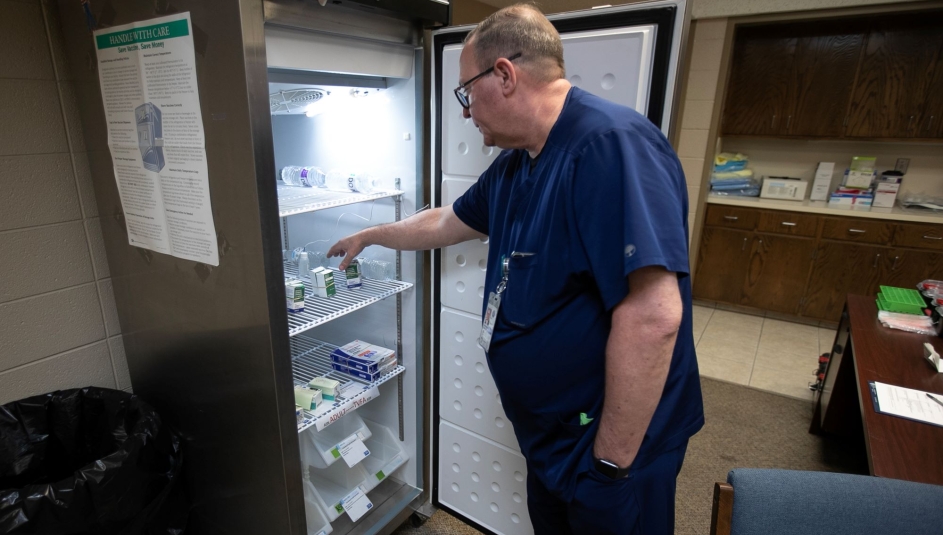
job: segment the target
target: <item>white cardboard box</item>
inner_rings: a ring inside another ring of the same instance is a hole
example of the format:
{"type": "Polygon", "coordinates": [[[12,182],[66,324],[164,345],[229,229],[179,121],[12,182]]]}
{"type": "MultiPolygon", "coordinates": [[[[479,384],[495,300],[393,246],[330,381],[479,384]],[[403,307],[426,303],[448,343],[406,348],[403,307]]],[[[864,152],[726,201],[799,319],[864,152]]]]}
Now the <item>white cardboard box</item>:
{"type": "Polygon", "coordinates": [[[834,170],[835,162],[820,162],[816,171],[810,196],[810,200],[824,201],[828,199],[834,170]]]}
{"type": "Polygon", "coordinates": [[[795,179],[788,179],[769,177],[764,177],[760,196],[763,198],[802,201],[804,197],[809,182],[795,179]]]}
{"type": "Polygon", "coordinates": [[[893,207],[901,184],[892,182],[883,182],[879,181],[876,186],[872,204],[873,207],[891,208],[893,207]]]}

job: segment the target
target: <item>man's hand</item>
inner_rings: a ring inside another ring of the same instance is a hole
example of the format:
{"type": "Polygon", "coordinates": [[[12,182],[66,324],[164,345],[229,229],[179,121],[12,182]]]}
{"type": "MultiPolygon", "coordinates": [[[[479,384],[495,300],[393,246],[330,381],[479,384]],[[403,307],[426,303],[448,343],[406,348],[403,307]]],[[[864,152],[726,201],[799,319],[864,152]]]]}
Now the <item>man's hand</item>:
{"type": "Polygon", "coordinates": [[[344,257],[338,268],[342,271],[345,270],[356,256],[361,253],[365,247],[372,245],[364,241],[363,230],[340,240],[331,247],[327,253],[327,258],[340,257],[344,257]]]}

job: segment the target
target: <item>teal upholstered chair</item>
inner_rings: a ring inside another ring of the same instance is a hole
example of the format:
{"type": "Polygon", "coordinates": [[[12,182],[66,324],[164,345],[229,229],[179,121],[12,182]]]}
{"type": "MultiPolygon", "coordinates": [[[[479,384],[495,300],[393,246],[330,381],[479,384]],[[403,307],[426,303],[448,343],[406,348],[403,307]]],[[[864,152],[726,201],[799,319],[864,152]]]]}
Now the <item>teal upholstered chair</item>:
{"type": "Polygon", "coordinates": [[[943,534],[943,486],[866,476],[831,473],[768,469],[736,469],[729,472],[726,483],[715,483],[711,535],[809,535],[814,534],[847,535],[920,535],[943,534]]]}

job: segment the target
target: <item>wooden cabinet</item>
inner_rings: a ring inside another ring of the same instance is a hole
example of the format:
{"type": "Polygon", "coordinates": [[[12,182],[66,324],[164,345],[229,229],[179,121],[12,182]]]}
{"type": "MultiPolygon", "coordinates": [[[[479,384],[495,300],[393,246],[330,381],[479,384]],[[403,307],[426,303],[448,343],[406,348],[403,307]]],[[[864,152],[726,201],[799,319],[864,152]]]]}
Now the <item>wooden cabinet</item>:
{"type": "Polygon", "coordinates": [[[846,137],[888,138],[921,137],[926,130],[924,125],[930,122],[927,106],[936,72],[943,66],[939,56],[943,40],[943,24],[931,17],[916,15],[890,16],[874,22],[867,36],[867,42],[860,65],[848,118],[846,137]]]}
{"type": "Polygon", "coordinates": [[[710,227],[706,227],[702,234],[701,246],[699,250],[694,292],[699,298],[729,303],[739,303],[752,245],[753,232],[749,232],[710,227]]]}
{"type": "Polygon", "coordinates": [[[927,251],[896,248],[890,250],[883,262],[880,277],[882,285],[910,288],[914,288],[918,282],[928,279],[939,279],[943,274],[943,254],[927,251]]]}
{"type": "Polygon", "coordinates": [[[781,134],[795,136],[838,137],[843,133],[845,114],[850,100],[861,49],[865,40],[859,23],[828,23],[805,24],[800,31],[800,36],[797,43],[793,74],[790,81],[790,100],[787,104],[786,124],[781,134]]]}
{"type": "Polygon", "coordinates": [[[804,293],[805,299],[799,313],[803,316],[837,320],[840,316],[848,293],[859,293],[865,295],[873,295],[877,292],[883,263],[891,249],[886,247],[827,241],[822,241],[817,249],[808,286],[804,293]]]}
{"type": "Polygon", "coordinates": [[[901,139],[906,138],[943,139],[943,11],[922,12],[795,23],[781,23],[737,28],[721,130],[723,135],[901,139]]]}
{"type": "Polygon", "coordinates": [[[735,48],[735,62],[732,69],[723,122],[723,133],[728,134],[753,135],[766,135],[777,134],[786,122],[784,118],[790,87],[790,83],[798,38],[788,36],[790,26],[772,28],[764,27],[745,28],[737,32],[735,48]]]}
{"type": "Polygon", "coordinates": [[[697,298],[830,321],[838,321],[847,295],[851,293],[874,296],[881,285],[911,288],[924,279],[943,279],[943,238],[943,224],[897,223],[891,221],[853,217],[825,216],[804,213],[708,204],[694,280],[694,294],[697,298]]]}
{"type": "Polygon", "coordinates": [[[739,304],[783,313],[796,314],[805,289],[815,245],[814,239],[798,238],[765,234],[757,234],[755,240],[739,304]]]}

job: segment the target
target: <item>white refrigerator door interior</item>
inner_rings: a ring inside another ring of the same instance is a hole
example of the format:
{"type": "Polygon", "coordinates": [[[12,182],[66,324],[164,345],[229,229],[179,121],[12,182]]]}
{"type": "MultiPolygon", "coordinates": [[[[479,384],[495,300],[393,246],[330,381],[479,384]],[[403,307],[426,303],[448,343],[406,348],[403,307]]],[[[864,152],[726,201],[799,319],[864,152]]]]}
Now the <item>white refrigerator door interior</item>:
{"type": "MultiPolygon", "coordinates": [[[[490,290],[484,287],[488,248],[486,239],[467,242],[442,249],[440,272],[439,365],[436,372],[440,390],[438,409],[438,496],[440,502],[498,534],[528,534],[533,532],[526,505],[526,465],[509,422],[504,412],[483,351],[477,343],[483,298],[490,290]]],[[[562,35],[567,76],[572,84],[605,98],[643,112],[647,109],[656,29],[652,24],[618,29],[576,32],[562,35]]],[[[458,84],[461,44],[445,46],[442,55],[442,110],[441,197],[443,206],[449,205],[470,187],[498,155],[499,150],[484,146],[481,134],[470,120],[464,118],[459,104],[449,89],[458,84]]]]}

